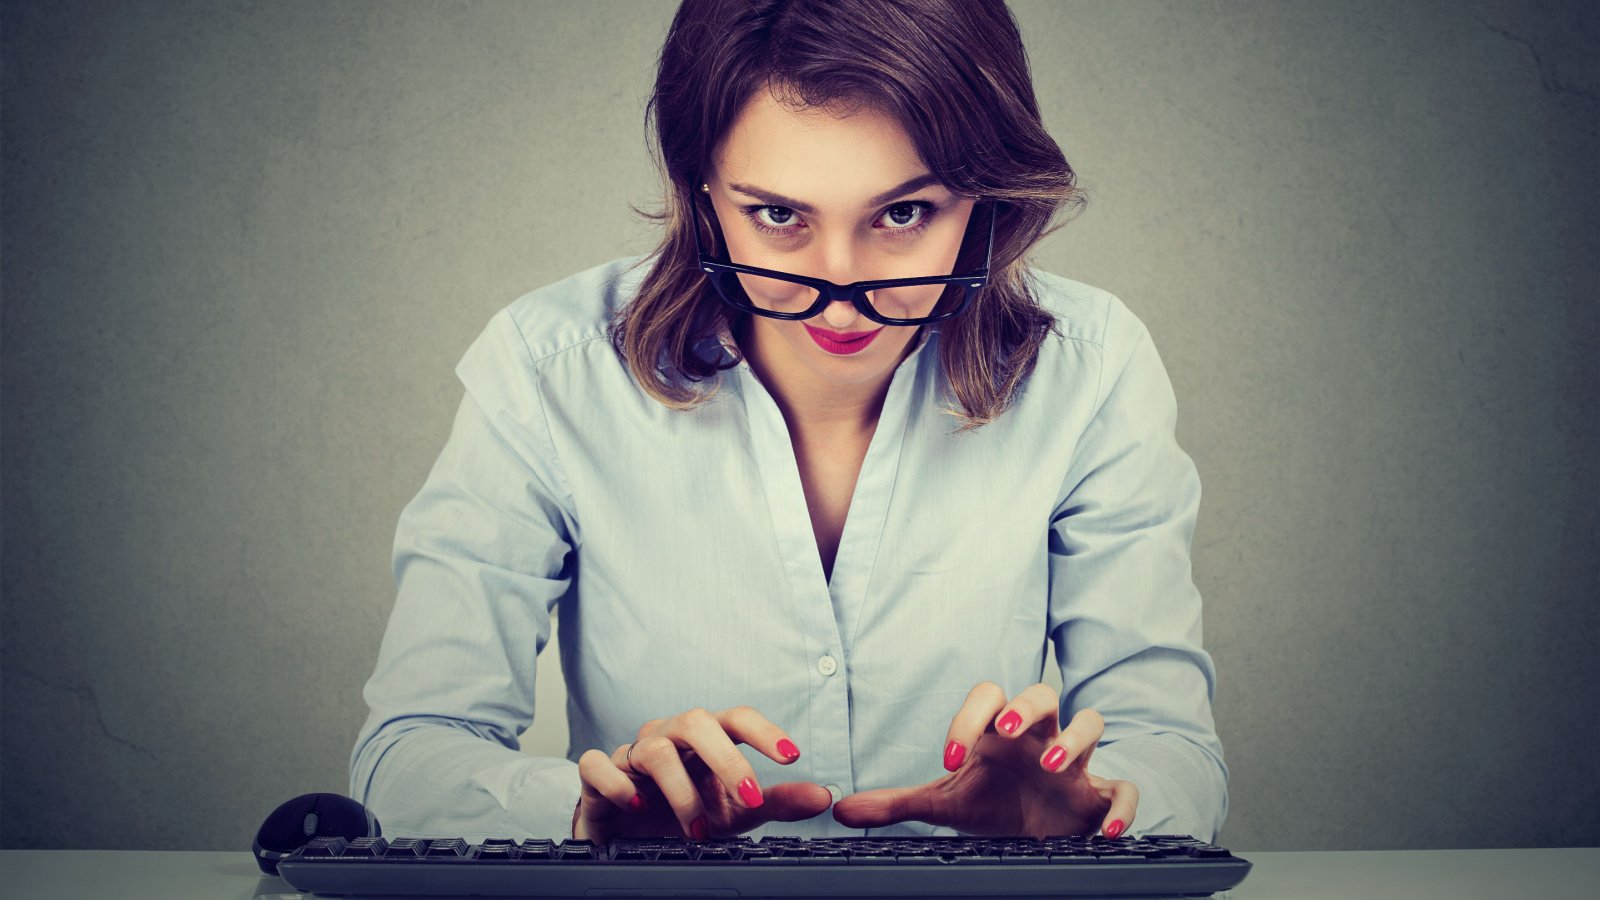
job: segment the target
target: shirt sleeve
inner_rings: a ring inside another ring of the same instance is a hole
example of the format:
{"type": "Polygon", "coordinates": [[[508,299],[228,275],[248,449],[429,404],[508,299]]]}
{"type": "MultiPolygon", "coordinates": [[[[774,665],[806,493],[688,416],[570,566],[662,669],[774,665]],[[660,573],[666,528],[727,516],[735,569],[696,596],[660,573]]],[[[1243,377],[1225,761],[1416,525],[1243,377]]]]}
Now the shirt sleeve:
{"type": "Polygon", "coordinates": [[[1141,797],[1131,829],[1143,833],[1183,833],[1214,842],[1227,814],[1227,771],[1211,711],[1216,682],[1214,662],[1202,648],[1201,599],[1192,579],[1189,553],[1201,492],[1195,465],[1175,441],[1176,402],[1169,378],[1142,322],[1113,299],[1107,329],[1098,406],[1076,448],[1049,531],[1050,592],[1049,625],[1064,686],[1061,711],[1063,725],[1082,709],[1095,708],[1107,722],[1103,737],[1090,759],[1088,770],[1099,777],[1132,781],[1141,797]]]}
{"type": "Polygon", "coordinates": [[[536,657],[552,635],[552,607],[567,592],[576,563],[570,502],[548,432],[532,360],[509,314],[502,310],[469,349],[456,370],[466,390],[445,446],[421,489],[400,515],[393,550],[393,573],[399,590],[373,674],[363,689],[370,713],[358,736],[350,762],[351,795],[375,813],[386,835],[433,837],[566,837],[580,790],[576,764],[564,758],[521,754],[517,738],[533,722],[536,657]]]}

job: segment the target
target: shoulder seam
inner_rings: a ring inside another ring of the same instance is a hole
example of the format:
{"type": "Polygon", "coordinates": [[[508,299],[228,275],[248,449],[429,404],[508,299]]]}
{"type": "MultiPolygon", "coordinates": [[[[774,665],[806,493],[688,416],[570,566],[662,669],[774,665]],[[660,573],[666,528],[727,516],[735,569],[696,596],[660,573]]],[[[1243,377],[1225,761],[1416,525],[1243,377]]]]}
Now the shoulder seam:
{"type": "MultiPolygon", "coordinates": [[[[1135,341],[1131,344],[1126,354],[1119,354],[1120,365],[1115,379],[1110,387],[1114,388],[1122,379],[1142,345],[1151,339],[1150,332],[1140,319],[1133,319],[1139,325],[1135,341]]],[[[1097,403],[1096,414],[1109,398],[1109,388],[1106,393],[1097,396],[1097,403]]],[[[1101,383],[1097,387],[1097,392],[1104,386],[1104,375],[1106,363],[1105,354],[1102,354],[1101,383]]]]}
{"type": "Polygon", "coordinates": [[[582,338],[570,344],[551,350],[540,356],[535,356],[525,337],[518,328],[519,336],[522,340],[530,362],[537,366],[547,360],[572,350],[597,341],[607,340],[605,335],[595,335],[582,338]]]}
{"type": "MultiPolygon", "coordinates": [[[[536,366],[553,357],[571,350],[598,340],[608,340],[609,318],[603,326],[600,334],[582,337],[570,343],[548,351],[541,355],[536,355],[527,340],[526,335],[514,316],[508,315],[527,353],[529,360],[536,366]]],[[[602,285],[602,289],[608,289],[617,284],[630,268],[607,279],[602,285]]]]}
{"type": "MultiPolygon", "coordinates": [[[[571,481],[566,472],[553,438],[540,379],[533,378],[529,385],[536,397],[545,439],[549,452],[553,471],[560,480],[564,506],[573,523],[577,523],[575,498],[573,494],[571,481]]],[[[526,337],[511,315],[507,314],[508,324],[514,329],[534,371],[538,375],[538,363],[527,343],[526,337]]],[[[582,529],[569,529],[573,534],[573,551],[577,551],[582,542],[582,529]]]]}
{"type": "Polygon", "coordinates": [[[1061,292],[1072,297],[1071,303],[1082,301],[1103,303],[1100,328],[1096,331],[1087,316],[1070,316],[1051,308],[1042,298],[1052,292],[1049,279],[1069,280],[1042,270],[1030,270],[1028,277],[1036,289],[1035,299],[1041,307],[1048,309],[1056,323],[1055,332],[1062,342],[1071,341],[1092,346],[1105,347],[1106,333],[1114,307],[1120,302],[1116,295],[1104,289],[1078,282],[1072,282],[1087,289],[1089,293],[1067,292],[1064,287],[1061,292]]]}

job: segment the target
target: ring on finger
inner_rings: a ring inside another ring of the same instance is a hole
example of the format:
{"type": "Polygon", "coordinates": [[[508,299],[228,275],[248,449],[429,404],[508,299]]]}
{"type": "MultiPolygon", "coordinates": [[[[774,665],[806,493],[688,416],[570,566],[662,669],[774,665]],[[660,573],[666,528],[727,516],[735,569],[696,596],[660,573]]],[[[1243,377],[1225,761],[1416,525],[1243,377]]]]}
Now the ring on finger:
{"type": "Polygon", "coordinates": [[[633,774],[640,774],[631,764],[631,754],[636,742],[631,742],[625,754],[624,767],[627,771],[633,774]]]}

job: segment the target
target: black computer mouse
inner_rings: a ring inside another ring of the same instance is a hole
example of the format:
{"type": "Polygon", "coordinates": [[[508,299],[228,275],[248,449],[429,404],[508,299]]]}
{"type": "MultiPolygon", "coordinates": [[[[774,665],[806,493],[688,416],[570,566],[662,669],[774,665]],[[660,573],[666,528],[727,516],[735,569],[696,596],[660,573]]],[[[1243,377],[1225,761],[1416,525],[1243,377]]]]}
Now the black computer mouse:
{"type": "Polygon", "coordinates": [[[381,827],[375,816],[360,803],[346,796],[330,793],[308,793],[285,802],[268,815],[258,831],[253,848],[261,872],[276,876],[279,861],[317,837],[343,837],[347,839],[382,836],[381,827]]]}

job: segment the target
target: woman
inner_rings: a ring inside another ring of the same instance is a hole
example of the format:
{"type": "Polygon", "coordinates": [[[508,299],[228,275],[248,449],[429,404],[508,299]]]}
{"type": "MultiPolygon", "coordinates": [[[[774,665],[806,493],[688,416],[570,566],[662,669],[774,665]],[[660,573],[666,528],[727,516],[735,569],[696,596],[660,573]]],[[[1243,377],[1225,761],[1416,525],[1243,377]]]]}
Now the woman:
{"type": "Polygon", "coordinates": [[[664,241],[653,255],[606,264],[524,296],[494,317],[456,369],[467,391],[440,459],[399,522],[394,552],[398,598],[366,696],[372,710],[352,753],[351,791],[393,831],[424,836],[723,836],[746,833],[1120,834],[1131,825],[1213,839],[1226,814],[1226,770],[1210,712],[1216,672],[1204,649],[1188,554],[1200,489],[1194,466],[1174,441],[1175,403],[1167,376],[1142,324],[1111,294],[1027,267],[1023,258],[1059,213],[1081,203],[1072,169],[1041,125],[1018,30],[1004,3],[960,0],[686,0],[666,37],[651,107],[667,189],[664,241]],[[527,757],[515,749],[533,714],[535,656],[548,642],[557,608],[571,735],[567,759],[527,757]],[[1052,641],[1066,692],[1038,682],[1052,641]]]}

